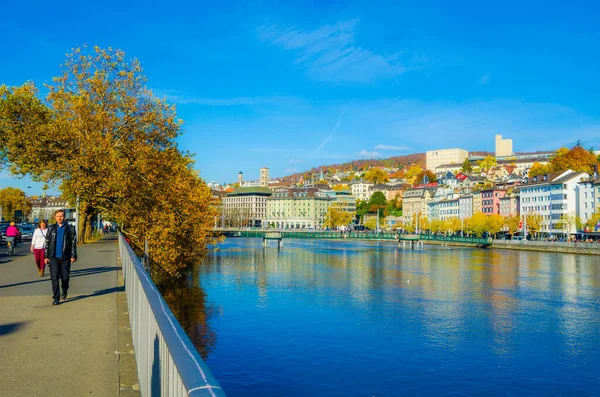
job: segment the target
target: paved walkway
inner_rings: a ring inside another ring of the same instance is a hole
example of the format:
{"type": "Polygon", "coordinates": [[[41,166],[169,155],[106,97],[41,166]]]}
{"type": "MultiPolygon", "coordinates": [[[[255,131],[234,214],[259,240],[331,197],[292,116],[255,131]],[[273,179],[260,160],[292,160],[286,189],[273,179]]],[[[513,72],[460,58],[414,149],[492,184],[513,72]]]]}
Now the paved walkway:
{"type": "Polygon", "coordinates": [[[24,252],[28,245],[19,250],[20,255],[8,259],[3,249],[0,255],[0,396],[41,396],[45,397],[94,396],[118,396],[120,391],[119,372],[119,328],[117,292],[123,290],[119,283],[117,260],[117,242],[114,236],[95,243],[78,247],[79,260],[72,266],[69,297],[58,306],[52,305],[49,271],[43,279],[38,276],[33,256],[24,252]]]}

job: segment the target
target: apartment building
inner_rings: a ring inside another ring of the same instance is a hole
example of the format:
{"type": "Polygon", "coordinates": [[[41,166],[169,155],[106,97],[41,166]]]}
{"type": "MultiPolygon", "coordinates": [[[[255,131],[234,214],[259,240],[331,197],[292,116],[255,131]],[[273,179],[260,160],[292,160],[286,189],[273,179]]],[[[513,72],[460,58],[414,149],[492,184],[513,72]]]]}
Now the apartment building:
{"type": "Polygon", "coordinates": [[[222,223],[226,226],[231,226],[240,227],[244,226],[255,227],[260,227],[264,218],[266,217],[267,205],[267,198],[272,195],[272,191],[268,188],[262,187],[241,187],[222,198],[222,223]]]}
{"type": "Polygon", "coordinates": [[[433,187],[428,188],[418,188],[408,189],[404,191],[402,201],[403,199],[403,218],[404,222],[411,222],[414,215],[419,214],[422,216],[429,216],[429,209],[428,204],[433,198],[436,192],[437,188],[433,187]]]}
{"type": "Polygon", "coordinates": [[[432,201],[428,204],[429,206],[429,219],[432,220],[436,219],[439,220],[446,220],[452,218],[460,218],[460,200],[459,196],[454,198],[450,198],[444,199],[437,201],[432,201]]]}
{"type": "Polygon", "coordinates": [[[541,232],[550,234],[575,233],[575,224],[574,219],[577,214],[577,187],[580,182],[591,177],[586,173],[577,172],[570,170],[527,178],[518,189],[520,196],[519,204],[522,214],[538,214],[542,216],[541,232]]]}
{"type": "Polygon", "coordinates": [[[461,149],[456,148],[452,149],[444,149],[428,151],[426,153],[426,169],[436,172],[436,168],[444,164],[462,164],[469,154],[468,151],[461,149]]]}
{"type": "Polygon", "coordinates": [[[520,215],[519,204],[519,198],[517,194],[511,193],[499,198],[499,214],[504,217],[508,217],[514,215],[520,215]]]}
{"type": "Polygon", "coordinates": [[[368,200],[373,192],[369,189],[375,184],[365,181],[361,180],[351,184],[352,195],[357,199],[364,201],[368,200]]]}
{"type": "Polygon", "coordinates": [[[301,229],[322,228],[329,206],[336,200],[325,192],[321,192],[315,188],[291,188],[289,189],[276,192],[266,200],[266,214],[263,221],[266,227],[270,227],[296,229],[301,229]]]}
{"type": "Polygon", "coordinates": [[[488,215],[496,214],[497,216],[500,212],[500,203],[499,199],[506,195],[506,190],[492,189],[481,190],[481,212],[482,212],[488,215]]]}
{"type": "Polygon", "coordinates": [[[340,190],[338,191],[331,190],[327,191],[322,191],[323,194],[332,199],[330,206],[331,207],[341,211],[352,213],[356,213],[356,198],[352,194],[351,190],[340,190]]]}
{"type": "Polygon", "coordinates": [[[482,191],[478,190],[480,191],[474,191],[472,194],[472,213],[474,214],[480,212],[482,212],[483,205],[482,204],[482,191]]]}
{"type": "Polygon", "coordinates": [[[577,193],[576,212],[577,216],[581,219],[582,223],[586,223],[593,215],[595,213],[599,211],[600,207],[600,200],[596,193],[600,193],[600,179],[589,178],[581,180],[577,185],[576,195],[577,193]]]}
{"type": "Polygon", "coordinates": [[[472,217],[473,213],[473,195],[471,194],[464,194],[466,195],[461,195],[459,198],[459,218],[462,219],[466,219],[472,217]]]}

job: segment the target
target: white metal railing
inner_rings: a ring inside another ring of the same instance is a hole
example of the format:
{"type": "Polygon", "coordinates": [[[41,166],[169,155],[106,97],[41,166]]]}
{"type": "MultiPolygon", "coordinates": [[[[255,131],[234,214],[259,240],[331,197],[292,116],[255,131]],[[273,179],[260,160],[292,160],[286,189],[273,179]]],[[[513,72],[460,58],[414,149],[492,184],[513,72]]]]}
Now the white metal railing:
{"type": "Polygon", "coordinates": [[[119,233],[119,244],[125,282],[125,286],[139,382],[142,396],[195,397],[225,397],[224,393],[166,303],[154,283],[144,269],[140,261],[121,233],[119,233]]]}

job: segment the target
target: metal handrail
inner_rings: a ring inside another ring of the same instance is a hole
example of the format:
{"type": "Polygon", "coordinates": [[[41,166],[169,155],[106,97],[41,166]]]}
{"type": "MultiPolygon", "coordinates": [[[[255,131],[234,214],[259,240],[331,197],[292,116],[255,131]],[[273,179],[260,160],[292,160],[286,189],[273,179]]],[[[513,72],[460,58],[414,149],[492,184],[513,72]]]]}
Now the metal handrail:
{"type": "Polygon", "coordinates": [[[177,320],[131,247],[119,232],[119,245],[124,275],[126,293],[140,388],[142,396],[197,397],[225,397],[224,393],[177,320]]]}

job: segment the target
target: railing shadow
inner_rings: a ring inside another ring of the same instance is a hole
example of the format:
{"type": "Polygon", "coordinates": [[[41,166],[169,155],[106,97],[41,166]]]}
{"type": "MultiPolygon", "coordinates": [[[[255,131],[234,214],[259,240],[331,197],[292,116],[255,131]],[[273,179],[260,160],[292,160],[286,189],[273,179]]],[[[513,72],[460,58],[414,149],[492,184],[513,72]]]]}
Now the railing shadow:
{"type": "MultiPolygon", "coordinates": [[[[115,271],[121,269],[118,267],[105,266],[103,267],[98,267],[83,269],[72,270],[70,277],[78,277],[92,275],[111,271],[115,271]]],[[[0,289],[18,286],[32,284],[47,282],[51,282],[49,278],[45,279],[37,280],[4,285],[0,285],[0,289]]]]}
{"type": "Polygon", "coordinates": [[[79,295],[68,299],[63,301],[62,304],[68,303],[91,297],[93,297],[105,295],[117,292],[122,292],[126,291],[124,286],[119,286],[121,287],[114,287],[106,289],[100,290],[95,291],[94,293],[83,295],[79,295]]]}
{"type": "Polygon", "coordinates": [[[160,358],[160,354],[159,341],[158,336],[155,336],[153,347],[154,347],[154,353],[152,367],[150,389],[150,397],[161,396],[161,381],[160,358]]]}
{"type": "Polygon", "coordinates": [[[1,336],[16,332],[26,324],[26,322],[18,322],[16,323],[12,323],[4,324],[0,325],[0,336],[1,336]]]}

